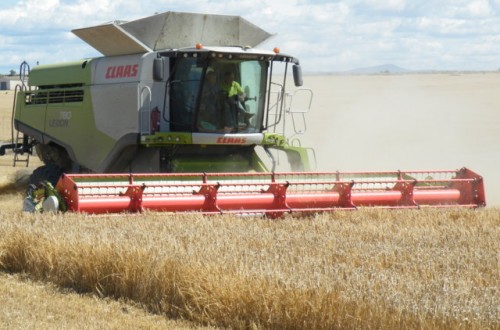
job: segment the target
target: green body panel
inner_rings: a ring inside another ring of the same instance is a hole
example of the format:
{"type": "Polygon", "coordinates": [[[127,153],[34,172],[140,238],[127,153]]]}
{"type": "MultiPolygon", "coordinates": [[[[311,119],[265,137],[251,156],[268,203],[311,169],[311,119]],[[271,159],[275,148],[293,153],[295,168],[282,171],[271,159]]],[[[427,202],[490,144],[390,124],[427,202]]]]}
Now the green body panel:
{"type": "Polygon", "coordinates": [[[235,172],[265,172],[269,171],[265,163],[254,150],[249,156],[245,157],[239,154],[221,155],[204,155],[201,157],[190,155],[192,156],[178,156],[173,161],[173,171],[180,173],[197,173],[201,172],[208,173],[235,172]]]}
{"type": "Polygon", "coordinates": [[[85,65],[88,61],[82,61],[63,64],[42,66],[34,68],[30,73],[29,79],[31,87],[44,86],[57,86],[49,89],[38,89],[34,88],[30,91],[20,91],[17,96],[15,117],[16,121],[28,127],[38,136],[41,143],[54,143],[65,148],[69,154],[77,164],[90,168],[98,168],[100,163],[107,157],[117,142],[96,128],[90,90],[91,72],[90,65],[85,65]],[[61,96],[58,102],[52,102],[54,95],[60,95],[77,91],[82,93],[80,101],[76,101],[70,97],[61,96]],[[75,84],[82,87],[73,87],[75,84]]]}
{"type": "Polygon", "coordinates": [[[180,173],[201,172],[213,173],[214,172],[240,172],[259,171],[258,167],[256,168],[245,158],[238,155],[230,155],[232,156],[220,157],[213,156],[211,157],[178,157],[174,159],[173,164],[175,171],[180,173]]]}
{"type": "Polygon", "coordinates": [[[98,130],[96,127],[90,92],[90,88],[85,87],[83,102],[67,104],[52,104],[47,107],[45,133],[56,141],[66,145],[71,148],[75,156],[75,161],[85,167],[95,169],[106,158],[116,144],[115,140],[98,130]]]}
{"type": "MultiPolygon", "coordinates": [[[[249,159],[240,155],[212,156],[204,154],[199,156],[176,156],[172,161],[172,166],[171,170],[174,172],[246,172],[250,171],[263,172],[271,170],[264,160],[254,151],[249,159]]],[[[291,170],[298,171],[313,171],[309,158],[308,148],[293,146],[288,146],[286,139],[283,135],[275,133],[264,133],[264,138],[258,145],[279,151],[286,155],[291,170]]],[[[152,147],[171,147],[175,145],[192,145],[192,133],[186,132],[171,132],[167,133],[157,132],[156,133],[142,137],[140,144],[147,148],[152,147]]]]}
{"type": "Polygon", "coordinates": [[[15,120],[19,121],[28,126],[43,133],[45,125],[46,110],[47,106],[46,104],[35,104],[27,106],[25,103],[26,96],[24,92],[19,92],[16,96],[16,103],[15,120]]]}
{"type": "Polygon", "coordinates": [[[47,86],[69,84],[78,84],[82,83],[85,85],[89,85],[91,81],[89,60],[82,60],[74,62],[62,63],[51,65],[42,65],[32,68],[29,75],[29,86],[47,86]]]}
{"type": "Polygon", "coordinates": [[[261,145],[283,146],[287,145],[286,139],[283,135],[275,133],[264,133],[264,138],[261,145]]]}
{"type": "MultiPolygon", "coordinates": [[[[260,172],[267,172],[272,170],[261,157],[254,151],[249,158],[245,158],[239,155],[220,156],[186,157],[177,157],[174,161],[175,167],[175,172],[247,172],[251,171],[260,172]]],[[[284,168],[280,164],[274,171],[305,171],[307,172],[315,170],[309,159],[308,148],[298,147],[294,147],[284,146],[286,147],[271,146],[271,149],[279,150],[287,155],[287,163],[290,168],[284,168]]]]}
{"type": "Polygon", "coordinates": [[[188,132],[189,133],[181,132],[158,132],[147,136],[143,136],[140,143],[141,144],[147,147],[155,147],[168,146],[178,144],[192,144],[192,134],[188,132]]]}

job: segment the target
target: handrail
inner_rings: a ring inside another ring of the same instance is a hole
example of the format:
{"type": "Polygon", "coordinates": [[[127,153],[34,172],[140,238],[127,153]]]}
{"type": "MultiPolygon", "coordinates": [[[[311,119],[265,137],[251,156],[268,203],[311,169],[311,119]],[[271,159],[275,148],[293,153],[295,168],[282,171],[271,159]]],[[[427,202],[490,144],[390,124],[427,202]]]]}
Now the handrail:
{"type": "Polygon", "coordinates": [[[151,90],[149,86],[142,86],[139,91],[138,103],[139,115],[139,126],[140,134],[141,136],[145,134],[147,135],[151,134],[151,110],[152,94],[151,90]],[[144,110],[143,107],[144,100],[143,97],[143,93],[146,89],[147,93],[146,97],[149,97],[149,101],[147,104],[147,109],[144,110]],[[147,129],[144,129],[144,120],[143,115],[145,111],[147,114],[147,129]]]}

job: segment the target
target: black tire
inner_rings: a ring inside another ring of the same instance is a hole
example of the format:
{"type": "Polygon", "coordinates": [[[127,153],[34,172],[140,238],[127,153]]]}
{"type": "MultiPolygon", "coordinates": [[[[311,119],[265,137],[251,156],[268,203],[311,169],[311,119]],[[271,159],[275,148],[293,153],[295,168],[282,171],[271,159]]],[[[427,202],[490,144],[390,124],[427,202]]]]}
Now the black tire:
{"type": "Polygon", "coordinates": [[[37,185],[44,181],[48,181],[55,187],[60,177],[63,173],[63,169],[55,164],[47,164],[42,166],[41,166],[34,170],[29,180],[29,184],[37,185]]]}
{"type": "Polygon", "coordinates": [[[52,164],[66,171],[71,169],[72,162],[67,153],[66,150],[59,146],[51,144],[37,144],[35,147],[36,152],[40,159],[46,164],[52,164]]]}

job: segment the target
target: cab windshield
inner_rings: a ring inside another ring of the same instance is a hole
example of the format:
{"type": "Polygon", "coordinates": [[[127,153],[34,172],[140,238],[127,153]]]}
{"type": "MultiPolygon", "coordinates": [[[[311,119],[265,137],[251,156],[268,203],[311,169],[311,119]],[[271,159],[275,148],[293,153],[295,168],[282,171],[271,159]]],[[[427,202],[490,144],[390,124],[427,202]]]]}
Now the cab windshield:
{"type": "Polygon", "coordinates": [[[259,132],[262,126],[265,98],[267,62],[254,60],[239,60],[219,59],[207,61],[202,66],[195,58],[182,59],[183,63],[179,65],[174,75],[174,81],[180,82],[173,85],[171,92],[171,108],[172,130],[181,131],[186,130],[209,133],[246,133],[259,132]]]}

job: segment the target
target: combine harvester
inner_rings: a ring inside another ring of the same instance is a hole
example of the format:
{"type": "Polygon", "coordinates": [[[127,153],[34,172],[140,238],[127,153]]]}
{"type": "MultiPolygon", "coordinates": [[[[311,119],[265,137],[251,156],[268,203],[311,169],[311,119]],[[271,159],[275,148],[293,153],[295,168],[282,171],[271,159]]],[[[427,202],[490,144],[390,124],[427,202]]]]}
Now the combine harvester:
{"type": "Polygon", "coordinates": [[[31,183],[51,182],[56,189],[45,187],[44,209],[59,209],[98,214],[142,211],[263,214],[274,217],[293,212],[316,212],[361,207],[414,208],[427,206],[440,207],[480,207],[486,205],[482,177],[465,168],[457,171],[314,173],[315,157],[313,149],[302,147],[298,138],[306,129],[304,114],[310,109],[312,91],[297,87],[292,95],[286,89],[290,70],[296,87],[302,86],[302,74],[298,60],[275,49],[271,52],[254,48],[271,35],[239,17],[168,12],[129,22],[116,22],[71,31],[105,56],[62,64],[38,66],[31,70],[26,62],[21,65],[22,85],[17,90],[13,111],[13,123],[17,133],[11,144],[1,146],[0,155],[10,148],[15,154],[14,165],[20,161],[28,161],[33,148],[45,165],[32,172],[31,183]]]}

